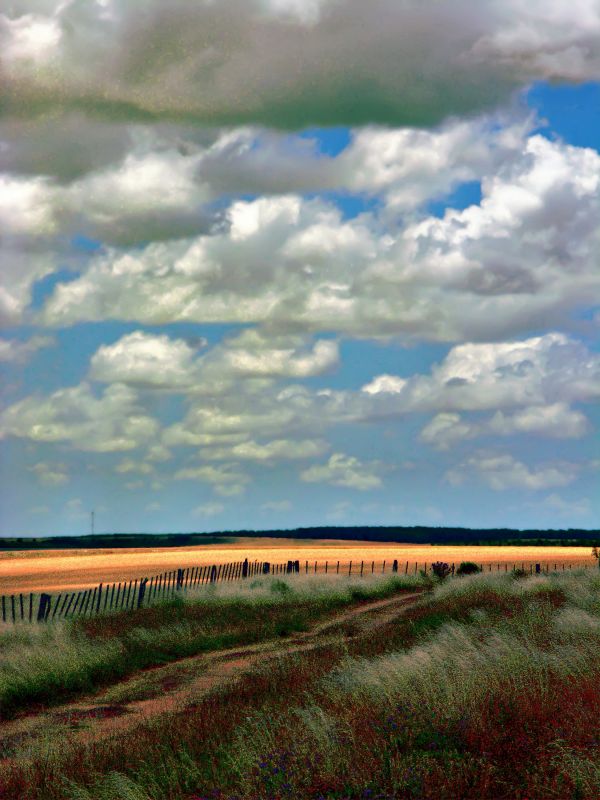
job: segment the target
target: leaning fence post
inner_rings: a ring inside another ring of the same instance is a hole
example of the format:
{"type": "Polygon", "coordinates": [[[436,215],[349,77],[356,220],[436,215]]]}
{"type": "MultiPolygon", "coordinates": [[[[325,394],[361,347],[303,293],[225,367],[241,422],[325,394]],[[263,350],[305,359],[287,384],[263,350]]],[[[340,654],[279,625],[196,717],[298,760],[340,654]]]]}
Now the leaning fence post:
{"type": "Polygon", "coordinates": [[[145,578],[140,580],[138,599],[137,606],[139,609],[142,605],[143,601],[146,590],[146,585],[149,579],[145,578]]]}

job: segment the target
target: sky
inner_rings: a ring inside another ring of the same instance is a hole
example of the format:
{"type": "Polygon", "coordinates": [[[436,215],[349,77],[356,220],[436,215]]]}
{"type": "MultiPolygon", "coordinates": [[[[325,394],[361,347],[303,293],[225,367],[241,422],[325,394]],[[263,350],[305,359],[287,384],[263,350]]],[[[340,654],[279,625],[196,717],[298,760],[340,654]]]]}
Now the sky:
{"type": "Polygon", "coordinates": [[[94,509],[97,531],[200,531],[364,524],[540,528],[598,527],[600,462],[600,0],[368,0],[35,0],[6,0],[0,12],[0,505],[0,535],[87,534],[94,509]]]}

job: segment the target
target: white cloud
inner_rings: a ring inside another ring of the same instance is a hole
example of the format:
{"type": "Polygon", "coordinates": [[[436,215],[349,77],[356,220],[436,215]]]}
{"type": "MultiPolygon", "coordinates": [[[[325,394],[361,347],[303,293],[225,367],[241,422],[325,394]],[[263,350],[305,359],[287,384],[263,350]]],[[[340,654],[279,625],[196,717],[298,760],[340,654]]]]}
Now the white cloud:
{"type": "Polygon", "coordinates": [[[504,436],[530,434],[559,438],[580,438],[589,430],[589,422],[582,412],[570,408],[564,403],[555,403],[547,406],[529,406],[509,414],[499,411],[484,420],[472,420],[463,418],[458,413],[444,412],[436,415],[421,431],[420,438],[427,443],[439,449],[445,450],[460,441],[482,436],[504,436]]]}
{"type": "Polygon", "coordinates": [[[193,509],[192,514],[196,516],[207,517],[219,515],[225,510],[225,506],[223,504],[216,502],[209,502],[207,503],[201,504],[193,509]]]}
{"type": "Polygon", "coordinates": [[[135,448],[155,437],[158,431],[158,423],[139,407],[135,393],[127,387],[117,384],[109,387],[97,398],[86,383],[72,388],[61,389],[46,397],[33,395],[22,400],[5,409],[0,416],[0,431],[4,434],[40,442],[65,442],[79,450],[97,452],[127,451],[135,448]]]}
{"type": "Polygon", "coordinates": [[[45,336],[34,336],[27,340],[23,341],[14,339],[8,339],[0,338],[0,362],[19,364],[27,362],[35,352],[41,349],[54,346],[57,343],[53,337],[45,336]]]}
{"type": "Polygon", "coordinates": [[[288,500],[281,500],[279,501],[269,501],[261,505],[261,510],[268,512],[276,512],[276,513],[288,511],[292,509],[292,503],[288,500]]]}
{"type": "MultiPolygon", "coordinates": [[[[348,221],[329,203],[286,195],[231,203],[222,226],[195,238],[153,243],[134,250],[110,250],[92,259],[86,272],[74,281],[57,285],[41,316],[52,326],[105,318],[107,307],[113,317],[153,324],[171,321],[268,323],[274,329],[337,330],[355,336],[396,334],[442,341],[507,338],[536,325],[567,324],[567,313],[590,306],[600,295],[600,281],[594,257],[600,246],[600,156],[591,149],[573,147],[535,135],[528,138],[520,151],[483,175],[481,203],[460,211],[448,210],[443,218],[409,216],[403,222],[370,212],[348,221]]],[[[337,356],[332,343],[323,342],[295,365],[298,371],[333,368],[337,356]]]]}
{"type": "Polygon", "coordinates": [[[481,451],[475,453],[446,473],[446,480],[452,485],[457,486],[462,485],[465,481],[480,480],[496,491],[518,489],[535,491],[568,485],[576,479],[579,469],[577,464],[562,462],[541,464],[536,467],[529,467],[508,454],[498,454],[481,451]]]}
{"type": "Polygon", "coordinates": [[[149,475],[153,473],[154,469],[153,465],[145,462],[139,462],[132,459],[124,459],[116,465],[115,470],[116,472],[122,474],[137,473],[149,475]]]}
{"type": "Polygon", "coordinates": [[[68,467],[65,463],[50,464],[43,462],[42,461],[29,468],[43,485],[51,487],[57,487],[69,483],[69,472],[68,467]]]}
{"type": "Polygon", "coordinates": [[[235,496],[241,494],[245,491],[246,484],[250,481],[250,477],[233,465],[224,465],[216,467],[211,465],[201,465],[199,466],[186,467],[177,471],[174,476],[174,480],[191,480],[210,484],[215,492],[223,496],[235,496]]]}
{"type": "Polygon", "coordinates": [[[266,379],[286,377],[309,377],[330,371],[338,365],[338,347],[336,342],[327,340],[317,341],[310,350],[301,336],[279,335],[268,336],[256,330],[248,330],[224,340],[202,356],[187,341],[137,331],[123,337],[112,345],[104,345],[93,355],[90,364],[90,378],[102,382],[120,382],[136,387],[178,392],[185,391],[196,394],[212,396],[231,392],[234,382],[240,379],[266,379]]]}
{"type": "Polygon", "coordinates": [[[383,374],[376,377],[370,382],[362,387],[363,392],[374,395],[381,394],[399,394],[407,384],[406,380],[396,376],[383,374]]]}
{"type": "Polygon", "coordinates": [[[314,465],[301,472],[300,476],[303,481],[308,482],[326,483],[337,486],[365,491],[380,488],[383,483],[379,474],[382,470],[383,465],[379,462],[374,461],[368,462],[362,462],[355,457],[340,453],[336,453],[331,455],[327,463],[322,465],[314,465]]]}
{"type": "Polygon", "coordinates": [[[542,501],[541,505],[562,515],[569,516],[583,516],[590,513],[590,504],[587,498],[572,500],[567,500],[555,493],[549,495],[542,501]]]}
{"type": "Polygon", "coordinates": [[[90,364],[90,375],[92,379],[108,383],[119,382],[146,388],[168,388],[180,390],[193,384],[196,377],[197,365],[195,361],[196,355],[194,349],[181,339],[172,339],[164,334],[159,336],[138,331],[123,337],[112,345],[102,345],[92,357],[90,364]]]}
{"type": "MultiPolygon", "coordinates": [[[[557,435],[562,425],[564,431],[573,436],[583,431],[585,420],[580,413],[567,408],[568,403],[590,401],[600,396],[600,357],[581,342],[562,333],[548,333],[541,336],[519,341],[482,344],[467,343],[453,347],[441,363],[432,367],[430,375],[416,375],[406,380],[387,375],[376,378],[362,390],[363,400],[356,396],[353,401],[366,413],[383,416],[417,411],[441,410],[448,412],[492,410],[523,406],[523,410],[511,416],[498,415],[488,423],[489,430],[500,434],[515,431],[552,431],[551,435],[557,435]]],[[[446,427],[454,421],[454,416],[437,420],[446,427]]]]}
{"type": "Polygon", "coordinates": [[[77,497],[66,502],[65,507],[65,511],[68,516],[73,519],[81,519],[89,517],[89,512],[85,510],[82,500],[77,497]]]}
{"type": "Polygon", "coordinates": [[[221,460],[233,459],[260,462],[267,462],[313,458],[321,455],[329,449],[329,445],[324,440],[301,440],[277,439],[263,443],[258,443],[252,440],[245,441],[228,447],[217,447],[213,449],[207,449],[203,451],[203,456],[210,459],[221,460]]]}

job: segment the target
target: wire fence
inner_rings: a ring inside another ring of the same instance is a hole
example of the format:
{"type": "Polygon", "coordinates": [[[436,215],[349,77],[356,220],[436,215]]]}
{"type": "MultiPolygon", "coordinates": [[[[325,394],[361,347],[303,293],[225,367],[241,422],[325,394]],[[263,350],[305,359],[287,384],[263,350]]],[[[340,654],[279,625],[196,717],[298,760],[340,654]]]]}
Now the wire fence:
{"type": "MultiPolygon", "coordinates": [[[[53,620],[91,617],[100,614],[146,607],[175,597],[201,586],[244,580],[259,576],[294,575],[343,575],[361,577],[378,574],[418,575],[421,571],[426,575],[432,574],[432,562],[414,562],[394,560],[375,561],[353,560],[348,562],[321,560],[290,560],[278,563],[245,560],[231,563],[179,568],[150,577],[111,583],[102,583],[92,588],[52,594],[47,592],[1,595],[1,619],[3,623],[44,622],[53,620]]],[[[537,574],[596,567],[589,560],[576,562],[537,562],[533,561],[481,563],[477,565],[481,572],[511,572],[517,569],[526,574],[537,574]]],[[[449,575],[454,576],[457,568],[454,564],[447,564],[449,575]]]]}

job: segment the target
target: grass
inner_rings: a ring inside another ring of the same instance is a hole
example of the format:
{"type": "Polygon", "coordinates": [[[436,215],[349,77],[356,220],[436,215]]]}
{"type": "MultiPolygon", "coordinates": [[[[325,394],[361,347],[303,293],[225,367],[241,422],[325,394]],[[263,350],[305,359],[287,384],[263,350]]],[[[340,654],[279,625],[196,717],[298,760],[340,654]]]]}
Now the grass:
{"type": "Polygon", "coordinates": [[[6,626],[0,634],[0,717],[5,719],[32,705],[56,703],[122,679],[145,668],[204,652],[274,639],[302,631],[334,610],[357,602],[385,597],[401,590],[421,585],[419,578],[378,578],[349,581],[334,579],[292,577],[286,580],[271,578],[254,579],[243,584],[224,584],[202,589],[171,601],[132,611],[102,615],[90,619],[35,625],[6,626]]]}
{"type": "Polygon", "coordinates": [[[502,575],[478,575],[441,584],[403,616],[374,635],[368,629],[349,642],[328,643],[309,652],[272,659],[231,685],[198,699],[191,706],[139,727],[125,750],[118,738],[88,747],[83,743],[39,755],[0,774],[0,796],[9,800],[210,800],[358,800],[395,798],[489,800],[595,800],[600,793],[600,574],[585,572],[520,579],[502,575]]]}

